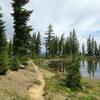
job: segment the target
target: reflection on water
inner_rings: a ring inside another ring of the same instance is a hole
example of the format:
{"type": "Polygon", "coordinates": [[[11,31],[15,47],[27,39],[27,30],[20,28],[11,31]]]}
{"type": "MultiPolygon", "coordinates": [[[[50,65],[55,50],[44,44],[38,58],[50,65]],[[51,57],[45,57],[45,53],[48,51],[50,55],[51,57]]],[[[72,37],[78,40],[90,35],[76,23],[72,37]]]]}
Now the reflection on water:
{"type": "MultiPolygon", "coordinates": [[[[85,60],[81,61],[80,67],[80,71],[83,77],[89,77],[93,78],[100,79],[100,61],[94,60],[85,60]]],[[[49,66],[53,71],[57,71],[64,72],[66,71],[66,67],[70,64],[70,62],[62,61],[51,61],[49,65],[49,66]]]]}
{"type": "Polygon", "coordinates": [[[85,61],[87,60],[83,61],[85,60],[81,61],[81,69],[80,69],[82,76],[86,77],[97,78],[95,79],[100,79],[100,61],[94,60],[89,60],[85,61]]]}

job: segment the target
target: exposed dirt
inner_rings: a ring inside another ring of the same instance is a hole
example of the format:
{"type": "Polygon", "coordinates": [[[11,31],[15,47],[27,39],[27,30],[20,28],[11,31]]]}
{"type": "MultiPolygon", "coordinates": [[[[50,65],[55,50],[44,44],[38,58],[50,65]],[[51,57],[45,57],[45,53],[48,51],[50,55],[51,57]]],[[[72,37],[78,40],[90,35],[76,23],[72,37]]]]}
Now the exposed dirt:
{"type": "Polygon", "coordinates": [[[43,75],[39,69],[38,66],[36,66],[33,62],[32,64],[36,73],[36,80],[37,78],[36,82],[37,80],[36,84],[35,84],[31,87],[30,88],[28,92],[30,99],[31,100],[44,100],[43,95],[44,93],[45,81],[43,77],[43,75]]]}
{"type": "Polygon", "coordinates": [[[0,76],[0,100],[22,100],[27,97],[27,91],[29,90],[29,86],[30,88],[34,83],[36,79],[36,74],[34,70],[34,69],[30,63],[26,69],[20,69],[16,72],[17,71],[11,71],[9,70],[6,75],[2,76],[0,76]]]}

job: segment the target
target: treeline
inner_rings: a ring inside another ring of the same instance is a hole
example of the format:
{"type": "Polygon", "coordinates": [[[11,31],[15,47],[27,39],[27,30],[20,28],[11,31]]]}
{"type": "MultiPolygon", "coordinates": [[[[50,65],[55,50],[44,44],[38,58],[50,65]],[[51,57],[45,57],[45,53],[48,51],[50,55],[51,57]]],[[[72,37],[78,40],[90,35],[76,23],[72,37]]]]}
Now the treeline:
{"type": "Polygon", "coordinates": [[[83,55],[92,56],[100,57],[100,44],[97,44],[97,42],[94,38],[89,35],[89,37],[87,39],[87,49],[86,47],[83,43],[82,48],[82,53],[83,55]]]}
{"type": "Polygon", "coordinates": [[[70,55],[72,55],[78,53],[79,53],[79,40],[78,42],[77,38],[74,28],[72,32],[70,32],[69,36],[65,38],[64,34],[61,35],[61,37],[54,36],[56,35],[54,34],[52,25],[50,24],[48,28],[48,31],[44,34],[46,35],[45,40],[46,53],[46,57],[66,57],[70,55]]]}

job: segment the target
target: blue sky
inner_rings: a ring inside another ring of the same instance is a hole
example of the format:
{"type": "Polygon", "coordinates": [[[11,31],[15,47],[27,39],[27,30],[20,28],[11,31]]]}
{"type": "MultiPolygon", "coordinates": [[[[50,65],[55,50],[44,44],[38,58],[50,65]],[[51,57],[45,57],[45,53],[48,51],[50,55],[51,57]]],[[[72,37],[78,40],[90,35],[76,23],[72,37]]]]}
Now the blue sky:
{"type": "MultiPolygon", "coordinates": [[[[40,31],[42,35],[42,39],[43,41],[44,34],[47,30],[48,25],[50,22],[53,26],[54,32],[59,36],[64,33],[65,33],[65,38],[73,28],[75,29],[80,41],[80,43],[82,43],[86,41],[86,39],[90,33],[100,44],[100,0],[30,0],[30,4],[29,2],[25,7],[28,9],[30,9],[34,10],[33,14],[31,15],[30,20],[28,24],[33,25],[31,26],[35,29],[34,30],[32,33],[35,31],[40,31]]],[[[13,12],[12,10],[11,3],[13,1],[9,0],[0,0],[0,5],[2,8],[2,12],[4,15],[3,19],[4,19],[6,27],[6,31],[8,39],[10,39],[13,35],[13,19],[11,15],[9,14],[13,12]]]]}

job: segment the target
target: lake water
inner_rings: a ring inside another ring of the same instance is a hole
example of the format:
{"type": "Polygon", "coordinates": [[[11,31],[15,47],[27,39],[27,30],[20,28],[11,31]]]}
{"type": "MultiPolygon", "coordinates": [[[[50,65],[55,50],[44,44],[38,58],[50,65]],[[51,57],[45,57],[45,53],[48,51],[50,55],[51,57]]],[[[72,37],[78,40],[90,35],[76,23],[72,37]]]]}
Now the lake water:
{"type": "Polygon", "coordinates": [[[100,79],[100,61],[94,60],[83,61],[85,60],[81,61],[81,65],[80,63],[81,67],[80,70],[83,77],[88,77],[98,79],[100,79]]]}
{"type": "MultiPolygon", "coordinates": [[[[80,70],[81,74],[83,77],[87,77],[96,79],[100,79],[100,61],[94,60],[87,60],[89,61],[84,60],[82,62],[81,60],[80,66],[80,70]]],[[[65,72],[66,71],[66,67],[71,63],[64,61],[51,61],[49,65],[50,68],[55,71],[65,72]]]]}

